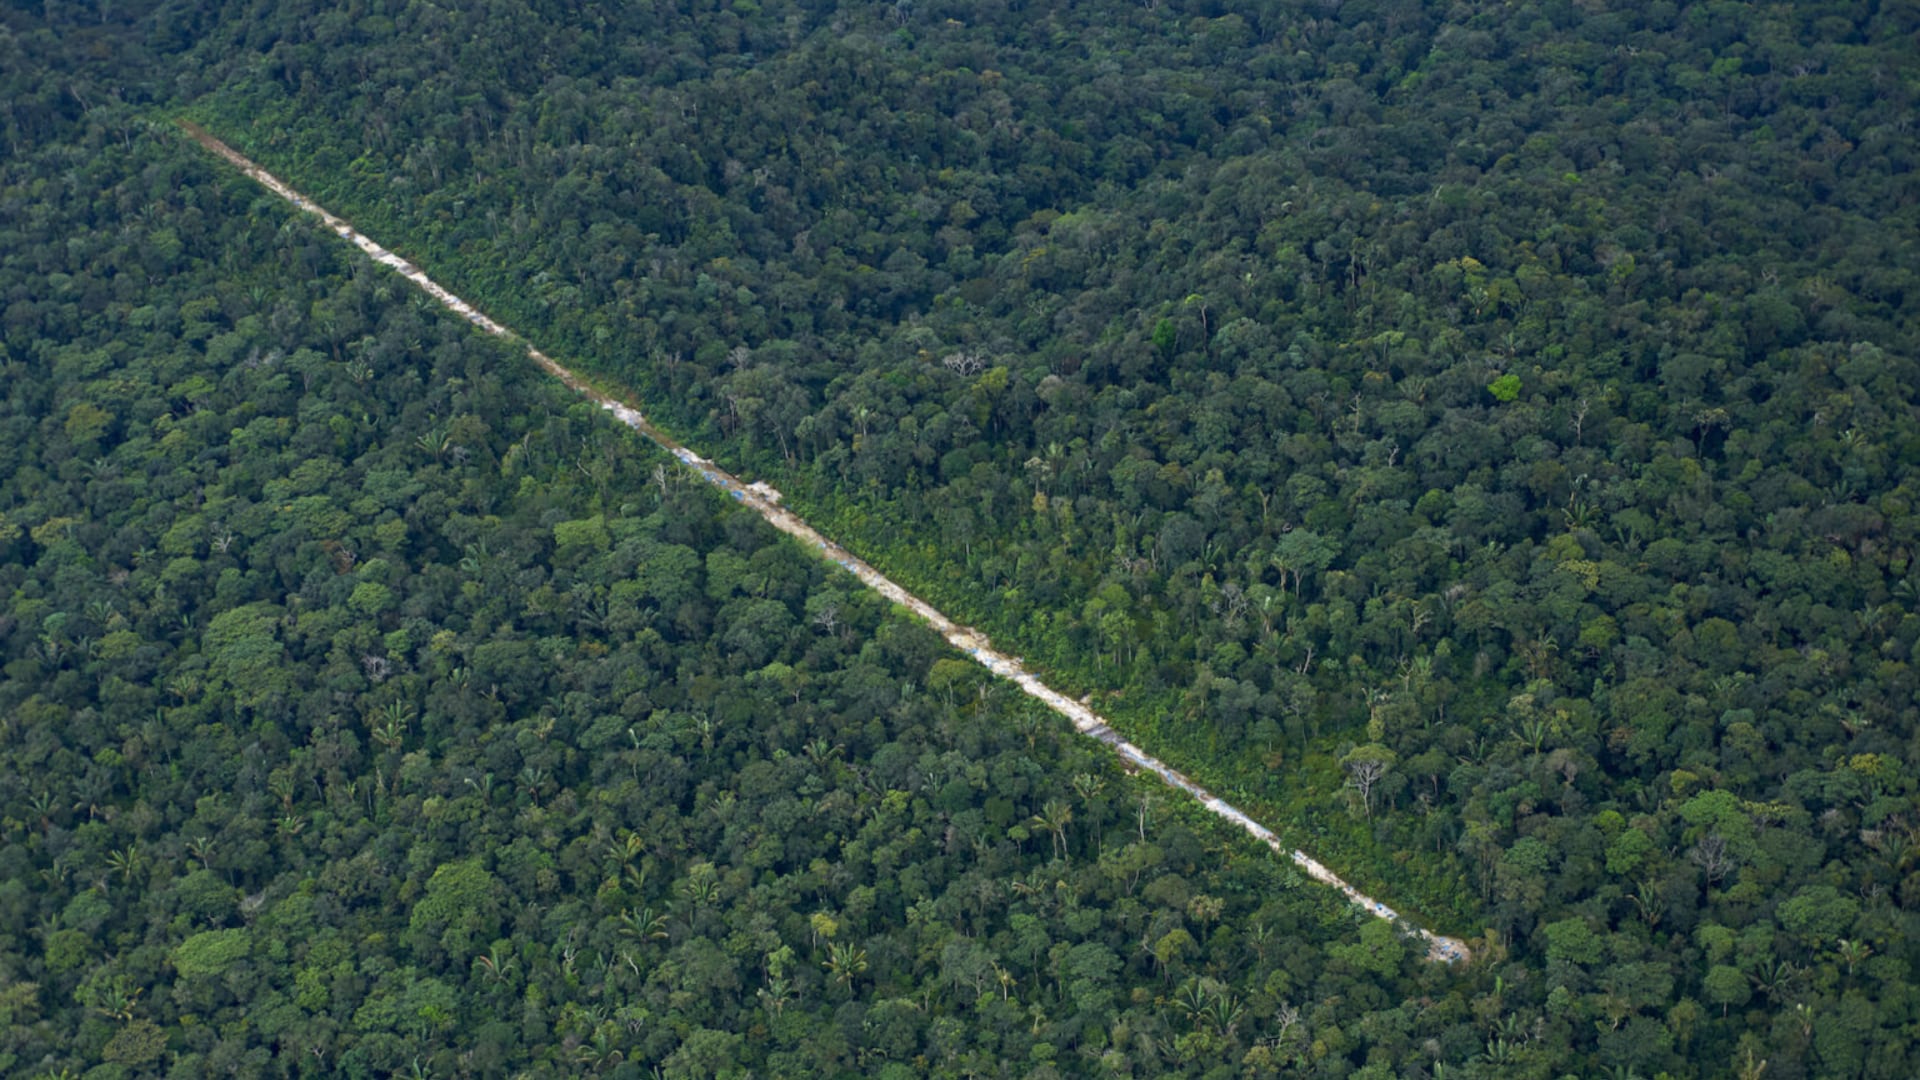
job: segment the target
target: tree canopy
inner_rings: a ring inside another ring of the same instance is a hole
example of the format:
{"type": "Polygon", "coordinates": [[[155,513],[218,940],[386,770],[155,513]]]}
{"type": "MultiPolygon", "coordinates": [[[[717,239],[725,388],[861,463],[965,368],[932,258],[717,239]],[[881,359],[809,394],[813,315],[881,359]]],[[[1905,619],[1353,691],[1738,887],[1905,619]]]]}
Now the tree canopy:
{"type": "Polygon", "coordinates": [[[0,14],[1,219],[0,620],[4,1071],[203,1075],[214,1071],[718,1074],[1375,1073],[1909,1076],[1916,897],[1916,349],[1913,4],[891,4],[376,3],[70,5],[0,14]],[[1476,938],[1474,967],[1433,970],[1259,853],[1178,815],[885,610],[484,341],[165,132],[184,110],[554,353],[628,387],[678,436],[780,490],[821,529],[1083,694],[1133,737],[1436,927],[1476,938]]]}

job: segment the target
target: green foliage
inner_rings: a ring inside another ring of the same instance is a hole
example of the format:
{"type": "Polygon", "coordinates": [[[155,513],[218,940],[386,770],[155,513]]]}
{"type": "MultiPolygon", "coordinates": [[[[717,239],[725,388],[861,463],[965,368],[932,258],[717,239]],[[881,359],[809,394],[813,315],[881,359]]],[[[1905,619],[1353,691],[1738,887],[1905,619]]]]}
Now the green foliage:
{"type": "Polygon", "coordinates": [[[1721,1006],[1723,1014],[1730,1008],[1745,1005],[1752,997],[1752,988],[1744,971],[1728,965],[1716,965],[1711,967],[1702,981],[1702,988],[1706,998],[1710,1003],[1721,1006]]]}
{"type": "Polygon", "coordinates": [[[490,905],[494,878],[477,860],[466,860],[437,867],[428,880],[423,898],[414,905],[410,915],[411,926],[416,930],[444,925],[490,905]]]}
{"type": "Polygon", "coordinates": [[[258,1072],[713,1075],[1634,1074],[1913,1075],[1907,977],[1915,965],[1915,438],[1912,11],[1885,5],[1293,5],[1219,12],[1178,5],[821,7],[621,5],[579,20],[514,3],[232,12],[190,5],[14,6],[0,35],[0,598],[1,1071],[258,1072]],[[535,377],[512,349],[476,336],[152,125],[189,98],[195,113],[569,362],[628,387],[691,443],[775,482],[809,518],[1112,713],[1119,726],[1407,911],[1476,935],[1485,967],[1443,974],[1268,861],[1184,820],[947,655],[535,377]],[[251,934],[244,961],[193,979],[165,959],[201,932],[251,934]]]}
{"type": "Polygon", "coordinates": [[[357,584],[348,598],[348,606],[354,611],[364,616],[376,616],[391,607],[394,603],[392,591],[385,585],[376,581],[362,581],[357,584]]]}
{"type": "Polygon", "coordinates": [[[1500,376],[1487,385],[1487,390],[1496,400],[1503,403],[1510,403],[1518,399],[1522,389],[1522,381],[1516,374],[1508,373],[1500,376]]]}
{"type": "Polygon", "coordinates": [[[1176,351],[1178,336],[1177,328],[1171,319],[1163,317],[1154,324],[1150,340],[1163,359],[1171,359],[1176,351]]]}
{"type": "MultiPolygon", "coordinates": [[[[317,326],[252,327],[266,346],[317,366],[290,379],[267,363],[212,378],[211,361],[163,337],[113,371],[129,382],[203,379],[191,429],[169,409],[133,414],[142,429],[88,471],[8,474],[6,493],[35,499],[32,558],[7,568],[7,776],[0,790],[4,853],[20,871],[7,902],[46,932],[12,937],[0,1015],[8,1060],[192,1074],[275,1053],[367,1075],[456,1066],[445,1046],[470,1046],[476,1067],[572,1074],[637,1066],[669,1075],[822,1074],[946,1053],[1024,1066],[1111,1022],[1175,1034],[1155,997],[1168,980],[1206,971],[1229,1018],[1187,1052],[1196,1070],[1236,1061],[1261,1034],[1234,1011],[1270,1007],[1283,953],[1246,954],[1230,927],[1257,918],[1288,930],[1287,964],[1328,971],[1323,946],[1351,932],[1338,901],[1184,809],[1172,810],[1023,700],[982,691],[980,672],[712,493],[654,479],[662,460],[461,324],[377,292],[324,237],[256,215],[182,146],[147,138],[88,159],[109,186],[151,168],[180,168],[211,209],[180,241],[237,253],[168,279],[153,302],[205,293],[362,313],[370,374],[362,379],[317,326]],[[418,436],[438,430],[472,441],[421,469],[418,436]],[[202,456],[187,449],[238,430],[248,445],[202,456]],[[591,440],[611,472],[578,469],[578,446],[591,440]],[[87,489],[109,477],[126,490],[99,501],[87,489]],[[297,512],[310,497],[346,515],[297,512]],[[1103,859],[1115,837],[1139,857],[1103,859]],[[137,360],[179,354],[166,374],[137,360]],[[285,267],[277,244],[314,260],[285,267]]],[[[57,373],[6,381],[7,416],[43,417],[30,439],[64,438],[64,412],[36,411],[57,373]]],[[[1397,976],[1341,967],[1339,981],[1387,997],[1397,976]]],[[[49,218],[41,244],[58,252],[81,224],[49,218]]],[[[80,342],[110,339],[121,328],[106,320],[70,329],[80,342]]]]}
{"type": "Polygon", "coordinates": [[[577,554],[581,552],[605,552],[611,544],[611,537],[607,530],[604,516],[596,514],[593,518],[578,521],[556,522],[553,526],[553,536],[558,555],[577,554]]]}
{"type": "Polygon", "coordinates": [[[1859,911],[1857,900],[1841,895],[1832,885],[1805,886],[1779,905],[1778,916],[1782,928],[1806,941],[1815,948],[1825,946],[1849,932],[1859,911]]]}
{"type": "Polygon", "coordinates": [[[47,936],[44,955],[47,969],[55,973],[63,973],[81,968],[89,962],[92,943],[86,934],[79,930],[64,929],[52,932],[47,936]]]}
{"type": "Polygon", "coordinates": [[[285,650],[278,638],[280,610],[270,603],[257,602],[223,611],[208,621],[205,637],[209,670],[229,688],[239,702],[250,706],[263,704],[284,690],[287,681],[284,674],[285,650]]]}
{"type": "Polygon", "coordinates": [[[1599,964],[1603,955],[1603,940],[1583,919],[1571,918],[1545,925],[1542,930],[1548,940],[1546,955],[1549,960],[1588,965],[1599,964]]]}
{"type": "Polygon", "coordinates": [[[1407,951],[1397,932],[1382,920],[1367,920],[1356,927],[1355,941],[1335,943],[1328,947],[1328,956],[1355,969],[1381,976],[1391,976],[1398,973],[1406,959],[1407,951]]]}
{"type": "Polygon", "coordinates": [[[222,975],[248,955],[251,945],[251,934],[244,929],[207,930],[194,935],[181,942],[173,951],[171,961],[175,970],[184,978],[208,978],[222,975]]]}
{"type": "Polygon", "coordinates": [[[102,1060],[110,1064],[138,1067],[159,1059],[165,1052],[168,1042],[168,1034],[157,1025],[147,1019],[135,1019],[115,1034],[100,1051],[102,1060]]]}

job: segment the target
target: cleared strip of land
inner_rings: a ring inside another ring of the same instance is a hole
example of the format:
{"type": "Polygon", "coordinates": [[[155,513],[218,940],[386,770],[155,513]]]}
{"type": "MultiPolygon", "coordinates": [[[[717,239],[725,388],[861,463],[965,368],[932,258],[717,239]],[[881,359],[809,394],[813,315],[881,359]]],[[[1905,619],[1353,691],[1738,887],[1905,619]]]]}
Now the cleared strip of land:
{"type": "MultiPolygon", "coordinates": [[[[378,262],[398,272],[450,310],[488,333],[526,346],[529,357],[575,391],[611,412],[620,422],[663,447],[695,472],[756,512],[774,526],[834,562],[896,604],[908,609],[997,676],[1014,684],[1072,722],[1078,731],[1111,747],[1132,767],[1148,770],[1295,863],[1311,877],[1341,891],[1352,902],[1378,918],[1405,925],[1400,915],[1388,906],[1358,891],[1304,851],[1286,848],[1270,830],[1120,736],[1090,708],[1046,686],[1016,658],[996,650],[981,632],[959,625],[817,531],[779,504],[780,494],[764,484],[748,484],[685,447],[649,423],[638,410],[594,388],[504,326],[492,320],[425,275],[420,269],[362,234],[198,126],[183,122],[181,126],[192,138],[277,195],[319,218],[327,227],[378,262]]],[[[1462,941],[1421,929],[1411,930],[1425,942],[1429,959],[1445,962],[1469,960],[1470,952],[1462,941]]]]}

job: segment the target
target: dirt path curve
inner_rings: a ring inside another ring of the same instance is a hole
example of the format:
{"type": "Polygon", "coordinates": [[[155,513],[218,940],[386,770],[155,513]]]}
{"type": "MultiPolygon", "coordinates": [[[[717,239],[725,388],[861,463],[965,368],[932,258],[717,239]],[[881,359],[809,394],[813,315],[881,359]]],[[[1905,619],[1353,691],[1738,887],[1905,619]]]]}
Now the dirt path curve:
{"type": "MultiPolygon", "coordinates": [[[[1046,686],[1016,658],[995,650],[984,634],[956,623],[814,529],[782,506],[779,493],[763,483],[747,484],[682,445],[649,423],[638,410],[589,386],[582,379],[436,283],[408,261],[382,247],[196,125],[180,123],[189,136],[263,186],[307,212],[376,261],[395,270],[453,312],[490,334],[524,345],[534,361],[572,389],[600,405],[628,427],[663,447],[709,482],[760,514],[771,524],[838,565],[893,602],[907,608],[998,677],[1011,682],[1069,720],[1082,734],[1106,744],[1133,767],[1148,770],[1298,865],[1309,876],[1342,892],[1350,901],[1375,916],[1406,927],[1402,917],[1390,907],[1358,891],[1304,851],[1286,848],[1273,832],[1120,736],[1090,708],[1046,686]]],[[[1411,930],[1426,943],[1428,959],[1447,963],[1471,957],[1464,942],[1420,929],[1411,930]]]]}

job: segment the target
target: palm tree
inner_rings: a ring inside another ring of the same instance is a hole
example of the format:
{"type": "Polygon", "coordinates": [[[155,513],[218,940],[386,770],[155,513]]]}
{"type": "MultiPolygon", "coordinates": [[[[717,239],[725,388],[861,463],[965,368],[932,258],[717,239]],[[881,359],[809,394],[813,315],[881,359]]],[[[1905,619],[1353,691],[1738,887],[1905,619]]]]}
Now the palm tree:
{"type": "Polygon", "coordinates": [[[1071,781],[1071,786],[1083,801],[1088,801],[1099,796],[1104,790],[1106,783],[1104,779],[1090,773],[1083,772],[1075,774],[1071,781]]]}
{"type": "Polygon", "coordinates": [[[43,832],[52,830],[52,816],[56,811],[57,805],[51,792],[43,790],[29,800],[29,806],[34,816],[38,818],[43,832]]]}
{"type": "Polygon", "coordinates": [[[631,831],[623,830],[622,834],[616,839],[607,842],[606,847],[610,862],[611,876],[620,877],[623,871],[632,866],[642,857],[646,848],[646,843],[643,837],[631,831]]]}
{"type": "Polygon", "coordinates": [[[829,947],[829,958],[822,964],[831,974],[834,980],[839,982],[850,991],[852,981],[860,974],[866,971],[868,966],[866,950],[857,948],[849,944],[831,943],[829,947]]]}
{"type": "Polygon", "coordinates": [[[719,901],[721,892],[718,874],[712,863],[697,861],[689,867],[687,879],[681,884],[681,891],[696,910],[713,906],[719,901]]]}
{"type": "Polygon", "coordinates": [[[101,630],[105,630],[109,628],[117,612],[112,602],[107,600],[95,600],[89,602],[85,607],[85,612],[88,619],[94,626],[101,630]]]}
{"type": "Polygon", "coordinates": [[[133,876],[141,867],[143,860],[134,844],[129,844],[126,848],[110,852],[107,857],[107,862],[111,870],[121,874],[124,882],[130,883],[133,876]]]}
{"type": "Polygon", "coordinates": [[[1231,1037],[1244,1017],[1244,1009],[1240,1002],[1223,987],[1215,996],[1206,1013],[1206,1020],[1221,1037],[1231,1037]]]}
{"type": "Polygon", "coordinates": [[[545,769],[534,765],[525,765],[521,770],[516,779],[516,783],[523,792],[531,797],[534,801],[538,801],[540,790],[546,783],[549,777],[545,769]]]}
{"type": "Polygon", "coordinates": [[[129,987],[126,976],[115,976],[104,989],[100,990],[92,1006],[101,1015],[124,1022],[133,1020],[140,995],[144,992],[144,987],[129,987]]]}
{"type": "Polygon", "coordinates": [[[582,1065],[597,1074],[616,1067],[625,1060],[623,1052],[614,1046],[608,1033],[603,1031],[595,1034],[593,1040],[576,1048],[573,1055],[576,1064],[582,1065]]]}
{"type": "Polygon", "coordinates": [[[1204,935],[1209,925],[1218,921],[1224,912],[1224,900],[1205,894],[1198,894],[1189,899],[1188,912],[1202,926],[1204,935]]]}
{"type": "Polygon", "coordinates": [[[490,949],[488,953],[475,959],[474,964],[493,982],[499,983],[511,972],[513,964],[511,957],[497,942],[490,949]]]}
{"type": "Polygon", "coordinates": [[[378,743],[390,750],[397,750],[404,741],[407,729],[414,716],[411,706],[392,701],[379,710],[371,720],[372,738],[378,743]]]}
{"type": "Polygon", "coordinates": [[[1058,800],[1047,800],[1041,811],[1030,819],[1029,824],[1049,832],[1052,836],[1056,858],[1065,858],[1067,854],[1065,831],[1072,820],[1071,808],[1058,800]]]}
{"type": "MultiPolygon", "coordinates": [[[[1085,772],[1074,775],[1071,781],[1071,786],[1084,805],[1090,804],[1105,793],[1106,781],[1101,778],[1085,772]]],[[[1101,831],[1096,820],[1092,843],[1097,848],[1102,845],[1101,831]]]]}
{"type": "Polygon", "coordinates": [[[1184,1015],[1198,1028],[1209,1003],[1209,996],[1201,981],[1196,979],[1186,983],[1175,993],[1173,1003],[1176,1009],[1184,1015]]]}
{"type": "Polygon", "coordinates": [[[792,999],[791,986],[787,980],[775,978],[769,981],[768,986],[757,991],[757,996],[765,1008],[777,1015],[782,1014],[785,1005],[792,999]]]}
{"type": "Polygon", "coordinates": [[[416,437],[415,441],[418,446],[432,456],[436,462],[441,462],[453,445],[451,435],[443,429],[436,427],[416,437]]]}
{"type": "Polygon", "coordinates": [[[1872,948],[1864,942],[1845,939],[1837,939],[1837,950],[1841,959],[1846,963],[1848,975],[1851,977],[1855,972],[1857,965],[1865,961],[1873,952],[1872,948]]]}
{"type": "Polygon", "coordinates": [[[626,909],[619,916],[620,932],[623,936],[640,941],[665,940],[668,936],[666,928],[668,919],[665,915],[656,915],[651,907],[644,907],[637,913],[632,909],[626,909]]]}
{"type": "Polygon", "coordinates": [[[198,677],[189,673],[184,673],[171,678],[167,685],[167,691],[172,694],[183,704],[198,695],[203,685],[198,677]]]}
{"type": "Polygon", "coordinates": [[[1771,1002],[1790,989],[1803,972],[1789,961],[1775,959],[1763,963],[1748,976],[1755,986],[1771,1002]]]}
{"type": "Polygon", "coordinates": [[[991,966],[996,980],[1001,989],[1003,1002],[1008,1000],[1011,991],[1018,983],[1018,979],[996,962],[991,966]]]}
{"type": "Polygon", "coordinates": [[[89,820],[94,820],[101,814],[103,807],[111,793],[112,784],[102,772],[90,767],[82,776],[73,782],[75,798],[72,809],[77,812],[83,810],[87,812],[89,820]]]}
{"type": "Polygon", "coordinates": [[[823,738],[816,738],[803,746],[803,753],[816,768],[825,771],[828,763],[840,757],[845,748],[838,744],[830,744],[823,738]]]}

